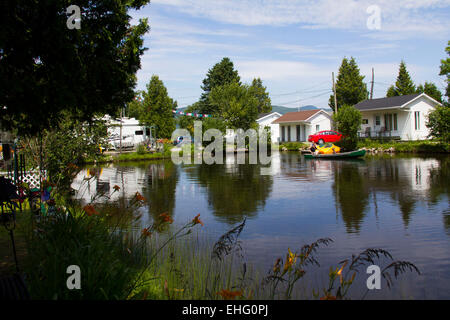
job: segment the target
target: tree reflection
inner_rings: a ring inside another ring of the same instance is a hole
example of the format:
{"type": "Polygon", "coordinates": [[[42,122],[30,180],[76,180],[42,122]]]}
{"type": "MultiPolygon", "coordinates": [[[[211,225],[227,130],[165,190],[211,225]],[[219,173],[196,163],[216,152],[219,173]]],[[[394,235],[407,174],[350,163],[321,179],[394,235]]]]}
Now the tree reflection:
{"type": "MultiPolygon", "coordinates": [[[[441,196],[450,194],[450,186],[449,182],[450,178],[450,157],[446,156],[440,159],[440,164],[438,167],[430,169],[430,186],[428,198],[430,204],[434,205],[438,203],[441,196]]],[[[450,233],[450,210],[443,210],[443,221],[444,227],[449,235],[450,233]]]]}
{"type": "Polygon", "coordinates": [[[358,233],[362,222],[365,216],[364,212],[368,204],[369,191],[366,182],[366,180],[359,171],[360,164],[357,162],[344,162],[338,161],[333,163],[334,167],[335,177],[334,183],[332,187],[335,199],[341,210],[342,218],[345,224],[348,233],[358,233]]]}
{"type": "Polygon", "coordinates": [[[232,224],[242,221],[246,217],[254,217],[265,203],[272,190],[273,180],[272,176],[264,176],[260,175],[260,165],[208,165],[204,164],[196,167],[196,170],[188,171],[188,174],[195,174],[200,184],[206,188],[208,192],[208,203],[212,210],[213,214],[221,220],[227,223],[232,224]]]}
{"type": "Polygon", "coordinates": [[[147,187],[144,188],[143,192],[149,203],[149,213],[154,220],[162,213],[166,213],[173,217],[175,206],[176,192],[176,188],[178,181],[178,171],[177,166],[170,161],[162,161],[164,162],[153,163],[148,166],[146,171],[148,180],[147,187]]]}

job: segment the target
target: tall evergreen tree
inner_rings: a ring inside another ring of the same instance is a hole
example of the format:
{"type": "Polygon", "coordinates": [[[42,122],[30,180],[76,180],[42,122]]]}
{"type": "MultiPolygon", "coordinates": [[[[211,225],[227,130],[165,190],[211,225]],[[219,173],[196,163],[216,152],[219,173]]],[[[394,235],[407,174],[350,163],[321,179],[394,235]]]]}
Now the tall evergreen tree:
{"type": "Polygon", "coordinates": [[[399,72],[395,86],[391,86],[388,90],[387,93],[387,97],[399,96],[412,94],[416,93],[416,88],[407,70],[405,62],[402,60],[400,64],[399,71],[399,72]]]}
{"type": "Polygon", "coordinates": [[[425,84],[424,85],[420,84],[417,88],[416,92],[419,93],[424,93],[439,102],[442,102],[442,94],[435,84],[430,82],[425,82],[425,84]]]}
{"type": "Polygon", "coordinates": [[[266,91],[266,87],[264,87],[261,79],[259,78],[254,78],[251,85],[249,88],[250,93],[254,95],[257,99],[259,103],[258,104],[258,113],[264,113],[271,112],[272,110],[271,100],[269,96],[269,93],[266,91]]]}
{"type": "Polygon", "coordinates": [[[241,85],[237,82],[233,82],[222,86],[214,87],[209,97],[211,105],[218,111],[218,115],[222,118],[227,126],[234,129],[238,129],[240,128],[246,130],[255,125],[258,113],[259,101],[247,84],[241,85]]]}
{"type": "Polygon", "coordinates": [[[147,92],[144,93],[144,109],[140,117],[140,123],[147,126],[151,126],[152,125],[156,127],[156,136],[160,138],[170,138],[175,128],[175,121],[172,110],[176,109],[177,105],[169,96],[166,88],[157,75],[153,75],[150,82],[147,85],[147,92]]]}
{"type": "Polygon", "coordinates": [[[234,69],[234,64],[227,56],[218,63],[211,68],[208,72],[205,79],[203,80],[203,84],[201,87],[204,92],[202,94],[198,105],[196,106],[197,110],[189,110],[192,111],[196,111],[200,113],[209,114],[215,114],[216,111],[209,102],[209,94],[213,88],[236,82],[240,85],[240,76],[238,75],[238,71],[234,69]]]}
{"type": "MultiPolygon", "coordinates": [[[[449,103],[450,101],[450,58],[448,58],[444,60],[441,60],[440,71],[439,75],[448,77],[447,78],[446,81],[447,82],[446,95],[449,103]]],[[[450,44],[450,41],[448,41],[448,45],[445,50],[450,57],[450,44]]]]}
{"type": "MultiPolygon", "coordinates": [[[[340,67],[336,82],[336,90],[338,109],[344,105],[348,105],[352,106],[368,98],[367,85],[363,82],[364,76],[362,76],[355,60],[352,56],[351,59],[344,58],[340,67]]],[[[334,94],[330,96],[329,102],[329,106],[335,111],[334,94]]]]}

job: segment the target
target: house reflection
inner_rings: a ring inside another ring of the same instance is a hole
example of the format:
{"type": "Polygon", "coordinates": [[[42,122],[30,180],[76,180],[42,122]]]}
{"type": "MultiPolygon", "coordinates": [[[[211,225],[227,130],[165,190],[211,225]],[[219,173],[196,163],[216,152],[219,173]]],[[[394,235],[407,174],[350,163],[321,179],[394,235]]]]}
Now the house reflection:
{"type": "Polygon", "coordinates": [[[120,203],[125,199],[131,199],[138,192],[147,198],[149,204],[148,209],[149,215],[153,218],[163,213],[167,213],[172,216],[175,206],[175,191],[178,180],[178,173],[177,168],[171,161],[164,161],[147,164],[142,164],[131,166],[119,166],[109,165],[102,167],[93,167],[82,170],[77,176],[72,184],[72,188],[76,190],[76,198],[81,199],[85,203],[89,203],[93,201],[99,203],[108,201],[120,203]],[[117,185],[121,189],[115,192],[113,187],[117,185]]]}
{"type": "Polygon", "coordinates": [[[405,226],[407,228],[418,201],[428,202],[430,198],[430,193],[448,194],[448,190],[435,191],[437,183],[432,181],[435,176],[447,176],[436,173],[442,169],[441,161],[434,159],[408,158],[403,159],[386,157],[368,160],[366,165],[358,165],[348,162],[334,162],[334,174],[333,193],[341,211],[342,218],[349,232],[358,232],[368,207],[369,199],[376,199],[378,194],[384,193],[389,195],[393,202],[397,204],[405,226]]]}

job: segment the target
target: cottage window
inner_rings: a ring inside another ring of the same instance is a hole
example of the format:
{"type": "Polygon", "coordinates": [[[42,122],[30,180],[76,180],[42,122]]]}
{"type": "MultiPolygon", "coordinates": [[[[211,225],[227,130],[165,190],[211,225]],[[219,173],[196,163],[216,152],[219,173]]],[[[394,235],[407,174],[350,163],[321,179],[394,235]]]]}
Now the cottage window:
{"type": "Polygon", "coordinates": [[[415,113],[415,130],[420,130],[420,113],[421,112],[417,111],[415,113]]]}
{"type": "Polygon", "coordinates": [[[381,116],[377,115],[375,117],[375,124],[376,126],[380,126],[381,122],[380,117],[381,116]]]}
{"type": "Polygon", "coordinates": [[[368,119],[362,119],[362,124],[367,125],[368,123],[368,119]]]}
{"type": "Polygon", "coordinates": [[[297,125],[296,127],[297,141],[301,141],[300,136],[300,125],[297,125]]]}
{"type": "Polygon", "coordinates": [[[135,131],[135,135],[138,136],[139,135],[143,135],[144,132],[141,130],[139,131],[135,131]]]}
{"type": "Polygon", "coordinates": [[[320,130],[320,125],[316,125],[316,132],[319,132],[320,130]]]}
{"type": "Polygon", "coordinates": [[[393,114],[393,118],[394,130],[397,130],[398,126],[397,125],[397,114],[393,114]]]}

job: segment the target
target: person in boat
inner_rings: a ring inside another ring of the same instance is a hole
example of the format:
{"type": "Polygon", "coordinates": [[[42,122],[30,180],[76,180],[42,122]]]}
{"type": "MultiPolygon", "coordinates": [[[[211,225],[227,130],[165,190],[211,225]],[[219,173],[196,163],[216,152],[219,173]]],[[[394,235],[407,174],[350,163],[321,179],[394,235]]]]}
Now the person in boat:
{"type": "Polygon", "coordinates": [[[316,143],[314,142],[312,142],[312,144],[310,148],[311,153],[316,154],[318,153],[318,149],[316,143]]]}

